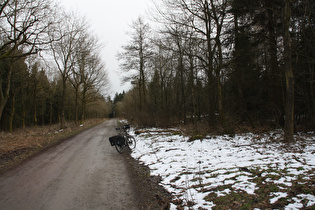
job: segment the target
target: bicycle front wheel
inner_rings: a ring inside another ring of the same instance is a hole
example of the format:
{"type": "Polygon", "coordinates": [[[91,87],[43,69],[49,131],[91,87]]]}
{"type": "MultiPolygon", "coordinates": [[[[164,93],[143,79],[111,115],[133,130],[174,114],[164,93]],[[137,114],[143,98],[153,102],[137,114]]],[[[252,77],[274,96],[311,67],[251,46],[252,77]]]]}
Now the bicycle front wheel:
{"type": "Polygon", "coordinates": [[[136,145],[136,141],[134,137],[130,135],[128,135],[127,137],[126,135],[127,145],[129,149],[135,149],[136,145]]]}

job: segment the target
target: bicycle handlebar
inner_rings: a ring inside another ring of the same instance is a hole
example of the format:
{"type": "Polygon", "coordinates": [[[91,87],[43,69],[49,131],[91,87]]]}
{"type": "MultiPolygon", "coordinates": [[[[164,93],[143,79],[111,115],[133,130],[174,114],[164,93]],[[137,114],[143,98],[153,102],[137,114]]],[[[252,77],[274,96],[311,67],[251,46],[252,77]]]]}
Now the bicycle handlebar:
{"type": "Polygon", "coordinates": [[[121,135],[127,135],[128,133],[129,128],[130,130],[130,124],[126,124],[121,127],[118,127],[116,128],[117,132],[121,135]]]}

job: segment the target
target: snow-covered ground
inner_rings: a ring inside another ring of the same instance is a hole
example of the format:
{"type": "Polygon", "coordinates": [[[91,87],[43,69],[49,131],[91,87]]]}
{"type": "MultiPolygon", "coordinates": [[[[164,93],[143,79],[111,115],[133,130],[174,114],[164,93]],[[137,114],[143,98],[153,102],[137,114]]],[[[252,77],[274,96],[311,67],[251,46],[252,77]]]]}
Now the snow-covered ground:
{"type": "Polygon", "coordinates": [[[278,203],[285,204],[285,209],[296,209],[308,207],[315,205],[314,186],[309,186],[310,184],[314,185],[315,174],[315,133],[302,134],[296,138],[303,139],[293,145],[289,146],[278,141],[281,135],[281,131],[276,131],[272,133],[258,135],[249,133],[232,136],[227,135],[219,136],[209,136],[201,140],[189,141],[188,137],[182,136],[180,131],[176,129],[162,129],[152,128],[144,130],[136,136],[137,144],[135,151],[131,154],[134,158],[138,159],[151,169],[151,175],[161,176],[161,183],[174,197],[170,209],[176,209],[178,205],[188,209],[210,209],[218,204],[219,199],[234,195],[244,195],[248,197],[232,200],[234,206],[249,205],[246,199],[256,199],[250,204],[251,208],[269,207],[278,203]],[[262,198],[257,197],[267,197],[267,202],[262,198]],[[307,187],[303,187],[305,183],[307,187]]]}

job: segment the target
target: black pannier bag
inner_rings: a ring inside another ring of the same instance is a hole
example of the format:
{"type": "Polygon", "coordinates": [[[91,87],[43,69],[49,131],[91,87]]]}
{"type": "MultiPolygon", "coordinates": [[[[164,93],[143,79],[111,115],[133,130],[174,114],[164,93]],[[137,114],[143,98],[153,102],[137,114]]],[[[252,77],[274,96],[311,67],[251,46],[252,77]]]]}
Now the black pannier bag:
{"type": "Polygon", "coordinates": [[[113,136],[109,138],[109,139],[111,146],[115,146],[116,144],[120,146],[121,145],[123,145],[125,140],[124,137],[117,135],[115,136],[113,136]]]}

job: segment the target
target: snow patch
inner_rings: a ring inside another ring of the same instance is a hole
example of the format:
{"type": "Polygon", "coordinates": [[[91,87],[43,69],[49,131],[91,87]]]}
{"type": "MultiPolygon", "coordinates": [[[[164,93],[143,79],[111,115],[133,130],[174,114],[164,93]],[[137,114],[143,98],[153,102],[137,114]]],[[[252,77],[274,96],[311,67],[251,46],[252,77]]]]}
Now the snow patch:
{"type": "MultiPolygon", "coordinates": [[[[215,204],[204,199],[209,194],[209,190],[214,189],[220,186],[231,186],[221,191],[215,191],[219,197],[229,194],[233,191],[241,190],[253,195],[259,188],[254,181],[255,178],[260,177],[265,178],[265,183],[271,183],[279,185],[279,189],[292,186],[292,182],[299,176],[315,168],[315,148],[314,144],[315,138],[312,134],[306,134],[302,152],[293,152],[281,149],[283,145],[279,142],[275,143],[270,141],[270,136],[276,139],[280,132],[278,131],[258,137],[251,133],[242,134],[231,137],[227,135],[219,136],[210,136],[202,140],[196,140],[192,142],[188,142],[189,138],[179,135],[180,131],[175,129],[169,130],[165,130],[154,128],[150,128],[137,136],[137,146],[132,156],[150,167],[151,171],[151,175],[157,175],[162,177],[161,185],[174,195],[178,199],[185,201],[192,201],[196,204],[192,207],[196,209],[200,208],[211,209],[215,204]],[[263,172],[260,174],[255,174],[258,169],[263,172]],[[285,171],[285,174],[280,174],[281,171],[285,171]],[[278,179],[272,178],[283,176],[278,179]]],[[[314,195],[306,195],[302,194],[292,198],[294,202],[288,205],[285,209],[296,208],[303,208],[302,200],[307,198],[309,207],[315,204],[315,199],[314,195]]],[[[272,192],[270,202],[272,204],[276,202],[281,198],[288,197],[287,193],[281,192],[272,192]]],[[[171,209],[176,209],[175,205],[171,203],[171,209]]],[[[301,148],[297,142],[296,148],[301,148]]]]}

